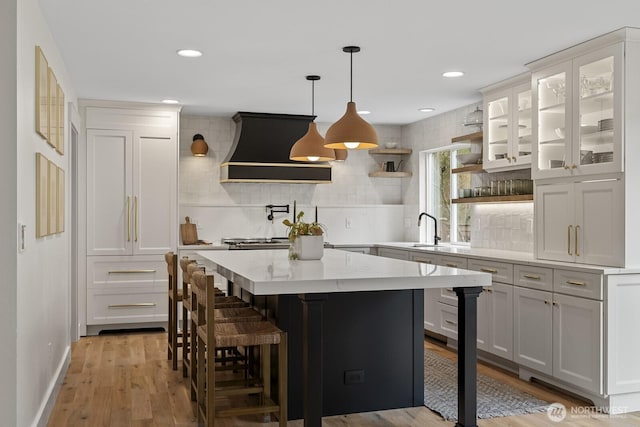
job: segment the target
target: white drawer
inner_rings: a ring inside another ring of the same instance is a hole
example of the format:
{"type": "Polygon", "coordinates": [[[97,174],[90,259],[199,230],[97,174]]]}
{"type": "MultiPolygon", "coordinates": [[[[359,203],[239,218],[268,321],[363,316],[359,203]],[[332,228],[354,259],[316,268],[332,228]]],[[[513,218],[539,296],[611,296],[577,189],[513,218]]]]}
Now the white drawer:
{"type": "Polygon", "coordinates": [[[439,321],[440,333],[452,339],[458,340],[458,308],[450,305],[439,303],[438,305],[439,317],[439,321]]]}
{"type": "Polygon", "coordinates": [[[472,270],[490,273],[492,274],[492,281],[509,284],[513,284],[513,264],[499,262],[474,259],[469,259],[467,269],[472,270]]]}
{"type": "Polygon", "coordinates": [[[93,325],[148,322],[166,322],[168,318],[167,314],[168,308],[167,292],[148,292],[132,290],[128,292],[109,289],[87,289],[87,325],[93,325]]]}
{"type": "Polygon", "coordinates": [[[377,253],[378,256],[404,260],[409,260],[408,251],[404,250],[385,248],[378,248],[377,253]]]}
{"type": "Polygon", "coordinates": [[[514,277],[515,285],[534,289],[547,291],[551,292],[553,289],[553,269],[535,266],[528,266],[516,264],[514,267],[514,277]]]}
{"type": "Polygon", "coordinates": [[[438,260],[439,265],[448,267],[455,268],[467,269],[468,264],[468,260],[465,258],[453,256],[440,255],[439,262],[438,260]]]}
{"type": "Polygon", "coordinates": [[[439,264],[439,258],[437,255],[428,253],[410,253],[410,260],[412,261],[435,265],[439,264]]]}
{"type": "Polygon", "coordinates": [[[438,299],[439,302],[445,304],[456,306],[457,306],[458,302],[457,295],[453,289],[454,288],[440,288],[440,293],[438,299]]]}
{"type": "Polygon", "coordinates": [[[120,289],[130,289],[164,291],[168,291],[168,278],[167,265],[162,256],[144,256],[140,257],[87,257],[87,288],[120,289]]]}
{"type": "Polygon", "coordinates": [[[599,300],[603,300],[603,276],[595,273],[589,273],[567,270],[555,269],[553,287],[554,292],[599,300]]]}

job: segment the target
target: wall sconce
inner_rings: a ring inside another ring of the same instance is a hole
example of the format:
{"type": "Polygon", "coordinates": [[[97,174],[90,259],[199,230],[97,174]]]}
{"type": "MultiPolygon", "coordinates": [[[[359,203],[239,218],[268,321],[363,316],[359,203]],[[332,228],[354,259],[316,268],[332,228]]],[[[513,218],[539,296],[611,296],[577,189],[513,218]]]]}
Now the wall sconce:
{"type": "Polygon", "coordinates": [[[202,157],[207,155],[209,147],[201,134],[195,134],[193,137],[193,141],[191,145],[191,151],[194,156],[198,157],[202,157]]]}

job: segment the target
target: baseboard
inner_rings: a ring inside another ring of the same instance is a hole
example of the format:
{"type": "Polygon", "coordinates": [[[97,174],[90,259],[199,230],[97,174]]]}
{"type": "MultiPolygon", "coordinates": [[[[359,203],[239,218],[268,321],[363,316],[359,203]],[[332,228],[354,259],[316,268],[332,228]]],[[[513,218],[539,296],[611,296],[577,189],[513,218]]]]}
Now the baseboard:
{"type": "Polygon", "coordinates": [[[53,409],[70,365],[71,349],[70,345],[65,348],[65,353],[48,388],[42,403],[31,426],[33,427],[46,427],[50,416],[53,409]]]}
{"type": "Polygon", "coordinates": [[[162,328],[167,330],[167,322],[166,321],[162,322],[153,322],[135,323],[117,324],[95,325],[87,325],[86,336],[90,336],[99,335],[101,331],[126,330],[138,330],[146,328],[162,328]]]}

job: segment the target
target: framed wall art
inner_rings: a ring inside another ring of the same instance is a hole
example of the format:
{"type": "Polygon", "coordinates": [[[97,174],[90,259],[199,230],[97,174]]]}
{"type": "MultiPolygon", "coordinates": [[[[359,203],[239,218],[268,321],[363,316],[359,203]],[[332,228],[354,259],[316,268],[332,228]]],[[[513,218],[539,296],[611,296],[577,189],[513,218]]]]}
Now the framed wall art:
{"type": "Polygon", "coordinates": [[[65,172],[62,168],[58,167],[57,170],[57,200],[56,229],[56,233],[61,233],[64,231],[65,219],[65,172]]]}
{"type": "Polygon", "coordinates": [[[57,139],[56,150],[59,154],[64,155],[64,131],[65,127],[64,106],[64,93],[61,88],[59,84],[57,86],[57,109],[56,107],[57,115],[57,139]]]}
{"type": "Polygon", "coordinates": [[[48,188],[49,162],[47,158],[40,153],[36,153],[36,238],[40,238],[48,235],[48,188]]]}
{"type": "Polygon", "coordinates": [[[49,96],[48,100],[49,104],[48,123],[48,142],[52,147],[57,148],[58,144],[58,113],[57,90],[58,86],[56,77],[52,69],[49,66],[48,73],[48,80],[49,96]]]}
{"type": "Polygon", "coordinates": [[[57,227],[57,199],[58,201],[57,193],[58,189],[57,178],[58,175],[57,166],[49,159],[48,166],[48,234],[55,234],[57,227]]]}
{"type": "Polygon", "coordinates": [[[49,139],[49,93],[49,89],[48,85],[49,79],[49,70],[48,63],[40,47],[36,45],[35,52],[36,88],[35,92],[36,100],[35,117],[36,115],[36,132],[42,136],[45,140],[49,139]]]}

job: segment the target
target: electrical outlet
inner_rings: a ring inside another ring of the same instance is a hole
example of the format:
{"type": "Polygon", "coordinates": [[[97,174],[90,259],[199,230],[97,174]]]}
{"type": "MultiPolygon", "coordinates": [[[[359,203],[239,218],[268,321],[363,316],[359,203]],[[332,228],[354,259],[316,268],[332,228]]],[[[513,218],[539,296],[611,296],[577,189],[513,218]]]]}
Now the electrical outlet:
{"type": "Polygon", "coordinates": [[[364,383],[364,370],[350,370],[348,371],[344,371],[344,385],[359,384],[364,383]]]}

